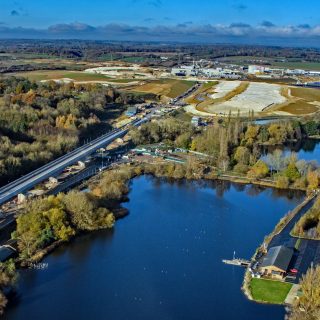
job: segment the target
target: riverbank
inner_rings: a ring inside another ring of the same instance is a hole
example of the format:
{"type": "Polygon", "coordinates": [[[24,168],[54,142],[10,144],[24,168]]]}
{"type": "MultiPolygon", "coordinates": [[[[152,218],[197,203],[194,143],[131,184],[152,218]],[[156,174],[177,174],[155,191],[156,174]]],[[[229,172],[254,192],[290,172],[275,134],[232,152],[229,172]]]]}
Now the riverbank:
{"type": "MultiPolygon", "coordinates": [[[[291,297],[290,299],[286,299],[291,290],[292,283],[287,283],[283,281],[272,280],[270,279],[256,278],[252,277],[250,270],[246,269],[243,282],[242,289],[248,299],[260,303],[279,304],[287,304],[291,301],[295,300],[291,297]],[[257,284],[260,281],[272,281],[270,282],[264,282],[270,284],[267,290],[264,284],[259,291],[257,284]],[[252,282],[256,282],[256,288],[252,287],[252,282]],[[273,298],[278,296],[278,298],[273,298]]],[[[251,260],[253,264],[259,262],[265,254],[267,249],[271,247],[275,245],[289,245],[283,240],[278,241],[273,241],[275,237],[281,238],[281,233],[285,231],[291,236],[291,231],[292,227],[301,216],[314,201],[320,192],[318,191],[306,197],[304,201],[282,218],[269,235],[265,237],[263,244],[257,248],[251,260]],[[274,245],[271,242],[275,242],[274,245]]],[[[297,243],[295,243],[295,249],[297,249],[297,243]]]]}
{"type": "MultiPolygon", "coordinates": [[[[146,174],[150,174],[156,177],[163,177],[178,180],[184,179],[191,180],[218,180],[241,184],[250,184],[265,187],[274,187],[274,185],[268,181],[250,179],[243,177],[236,177],[228,175],[199,174],[195,175],[190,168],[183,173],[181,171],[179,175],[174,175],[174,171],[167,170],[172,168],[172,164],[167,164],[162,167],[152,165],[145,166],[133,164],[134,165],[124,165],[116,166],[111,170],[109,170],[92,179],[87,182],[87,186],[90,191],[90,194],[98,199],[99,203],[105,205],[107,200],[109,204],[108,208],[110,209],[110,203],[112,203],[112,211],[116,219],[117,220],[128,215],[128,210],[122,207],[123,202],[127,200],[126,196],[129,191],[128,187],[121,187],[118,192],[115,191],[114,186],[114,181],[119,187],[119,183],[123,185],[128,185],[129,181],[134,178],[146,174]],[[114,174],[118,174],[121,172],[121,183],[116,180],[114,174]],[[112,191],[111,193],[107,190],[109,187],[112,191]],[[160,167],[161,172],[158,171],[160,167]]],[[[43,260],[45,256],[51,253],[57,248],[63,244],[73,241],[78,236],[84,233],[83,232],[79,232],[66,241],[60,240],[54,242],[38,251],[26,260],[17,260],[17,263],[20,267],[27,268],[43,260]]],[[[174,169],[179,171],[184,165],[177,165],[174,169]]],[[[296,191],[298,189],[291,189],[296,191]]],[[[87,233],[92,231],[86,231],[87,233]]]]}
{"type": "Polygon", "coordinates": [[[214,316],[222,320],[237,319],[255,320],[284,319],[284,308],[276,306],[264,306],[249,302],[240,291],[244,269],[225,266],[221,261],[231,256],[234,249],[240,256],[249,257],[264,234],[274,226],[283,213],[294,208],[301,199],[301,193],[279,192],[269,188],[259,188],[220,181],[173,180],[142,175],[131,180],[130,185],[129,201],[122,205],[131,212],[126,218],[117,221],[114,230],[103,230],[77,237],[71,242],[58,248],[40,263],[48,265],[46,270],[22,270],[17,293],[20,298],[18,303],[9,308],[6,319],[13,320],[21,318],[22,314],[52,319],[66,319],[68,315],[81,319],[86,317],[99,319],[107,317],[116,320],[129,318],[134,313],[140,320],[173,318],[210,320],[214,316]],[[95,296],[90,299],[83,292],[95,291],[95,296]],[[181,295],[181,290],[185,290],[189,295],[181,295]]]}
{"type": "MultiPolygon", "coordinates": [[[[16,260],[16,264],[17,264],[19,268],[33,268],[35,264],[37,264],[41,262],[44,258],[55,250],[62,245],[70,243],[76,239],[77,238],[92,232],[97,232],[102,230],[100,229],[98,230],[88,231],[84,231],[76,233],[74,236],[67,241],[59,240],[55,241],[48,246],[38,251],[32,256],[29,259],[25,260],[16,260]]],[[[116,221],[125,218],[129,213],[127,209],[120,206],[114,208],[113,215],[116,221]]],[[[122,203],[126,201],[128,201],[127,200],[124,196],[122,203]]]]}
{"type": "MultiPolygon", "coordinates": [[[[201,180],[225,181],[233,183],[247,185],[249,184],[261,187],[268,187],[277,189],[276,183],[265,179],[251,179],[246,177],[234,176],[231,175],[214,173],[199,175],[188,175],[187,170],[184,175],[178,176],[167,174],[172,168],[170,163],[163,165],[162,171],[159,175],[159,165],[153,164],[148,164],[147,166],[132,164],[134,165],[124,165],[116,166],[111,170],[106,172],[106,174],[116,172],[123,170],[127,172],[122,183],[127,184],[134,178],[145,174],[154,176],[155,177],[159,177],[177,180],[185,179],[198,181],[201,180]]],[[[118,199],[107,199],[109,209],[111,209],[116,220],[123,218],[129,213],[126,209],[122,207],[122,204],[127,201],[127,195],[129,191],[129,188],[125,188],[121,193],[117,195],[118,199]]],[[[86,185],[92,192],[96,196],[97,196],[103,201],[104,196],[101,192],[102,185],[106,183],[103,182],[103,174],[89,180],[86,185]]],[[[50,253],[57,247],[66,241],[56,241],[37,253],[29,259],[32,263],[39,262],[49,253],[50,253]]],[[[300,189],[290,186],[285,190],[300,191],[307,191],[304,189],[300,189]]],[[[29,265],[24,260],[21,264],[22,266],[29,265]]],[[[182,165],[177,165],[177,168],[181,168],[182,165]]],[[[108,183],[106,186],[110,186],[108,183]]]]}
{"type": "Polygon", "coordinates": [[[154,161],[152,162],[147,162],[143,163],[139,162],[133,162],[133,165],[141,167],[141,174],[144,173],[151,174],[157,177],[164,177],[172,179],[207,180],[218,180],[227,181],[240,184],[250,184],[264,187],[268,187],[283,190],[288,190],[309,192],[308,186],[298,186],[293,184],[289,184],[284,186],[280,184],[274,179],[258,178],[250,177],[232,172],[222,172],[216,168],[205,164],[190,161],[182,164],[167,161],[158,162],[160,161],[154,161]]]}

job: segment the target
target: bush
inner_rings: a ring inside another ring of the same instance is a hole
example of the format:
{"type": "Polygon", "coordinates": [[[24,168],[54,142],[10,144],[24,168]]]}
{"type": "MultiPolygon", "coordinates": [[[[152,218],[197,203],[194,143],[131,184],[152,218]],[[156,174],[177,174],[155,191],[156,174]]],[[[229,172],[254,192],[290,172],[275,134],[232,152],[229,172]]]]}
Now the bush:
{"type": "Polygon", "coordinates": [[[281,176],[281,175],[276,178],[276,187],[280,189],[285,189],[289,187],[289,179],[285,176],[281,176]]]}

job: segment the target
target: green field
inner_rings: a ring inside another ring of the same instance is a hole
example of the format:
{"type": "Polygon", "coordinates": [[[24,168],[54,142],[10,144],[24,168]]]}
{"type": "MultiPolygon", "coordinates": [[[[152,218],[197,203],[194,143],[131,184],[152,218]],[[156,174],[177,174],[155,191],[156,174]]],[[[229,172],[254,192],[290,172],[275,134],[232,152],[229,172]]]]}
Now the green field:
{"type": "Polygon", "coordinates": [[[274,281],[262,279],[253,278],[250,283],[251,293],[254,300],[261,302],[276,304],[283,304],[293,284],[278,281],[274,281]]]}
{"type": "Polygon", "coordinates": [[[261,61],[268,63],[270,67],[277,67],[295,69],[300,69],[320,71],[320,63],[318,62],[299,61],[282,58],[286,61],[278,61],[282,59],[281,58],[277,58],[277,59],[265,57],[251,56],[234,56],[230,57],[227,57],[216,59],[222,62],[228,62],[240,65],[257,64],[261,61]]]}
{"type": "Polygon", "coordinates": [[[307,70],[320,71],[320,63],[314,62],[293,62],[287,61],[289,62],[271,62],[272,66],[285,68],[294,69],[302,69],[307,70]]]}
{"type": "Polygon", "coordinates": [[[192,87],[193,86],[195,82],[191,81],[183,80],[179,80],[181,81],[174,81],[167,96],[171,98],[174,98],[182,94],[192,87]]]}

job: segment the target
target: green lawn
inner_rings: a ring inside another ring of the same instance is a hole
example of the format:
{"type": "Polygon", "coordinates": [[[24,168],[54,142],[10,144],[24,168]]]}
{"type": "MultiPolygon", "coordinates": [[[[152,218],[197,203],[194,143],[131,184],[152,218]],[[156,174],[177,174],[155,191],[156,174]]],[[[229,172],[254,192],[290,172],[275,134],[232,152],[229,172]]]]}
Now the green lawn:
{"type": "Polygon", "coordinates": [[[250,283],[252,298],[257,301],[270,303],[277,304],[283,304],[292,286],[292,284],[280,282],[281,281],[274,281],[262,279],[253,278],[250,283]]]}

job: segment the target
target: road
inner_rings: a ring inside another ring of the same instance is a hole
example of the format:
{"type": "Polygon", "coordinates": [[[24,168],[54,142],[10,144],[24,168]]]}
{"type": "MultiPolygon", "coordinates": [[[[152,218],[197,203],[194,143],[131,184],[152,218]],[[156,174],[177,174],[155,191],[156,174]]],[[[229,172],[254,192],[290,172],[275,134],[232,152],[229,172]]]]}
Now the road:
{"type": "MultiPolygon", "coordinates": [[[[289,267],[289,269],[297,269],[299,274],[289,282],[298,283],[303,273],[304,275],[313,263],[315,265],[320,264],[320,241],[315,240],[301,239],[298,249],[295,254],[289,267]]],[[[280,245],[284,245],[288,247],[294,248],[298,239],[299,238],[292,237],[290,234],[295,224],[313,205],[317,198],[317,196],[302,208],[299,211],[294,217],[283,229],[279,234],[275,235],[267,247],[269,248],[280,245]]]]}
{"type": "MultiPolygon", "coordinates": [[[[0,205],[4,203],[20,193],[22,193],[29,190],[37,184],[63,171],[67,167],[85,158],[89,155],[93,153],[98,149],[103,147],[111,143],[116,139],[124,136],[128,131],[128,125],[114,130],[94,140],[87,144],[80,147],[57,159],[52,161],[47,164],[12,182],[0,188],[0,205]]],[[[143,118],[132,121],[129,125],[134,126],[138,126],[150,120],[151,114],[149,115],[143,118]]]]}

